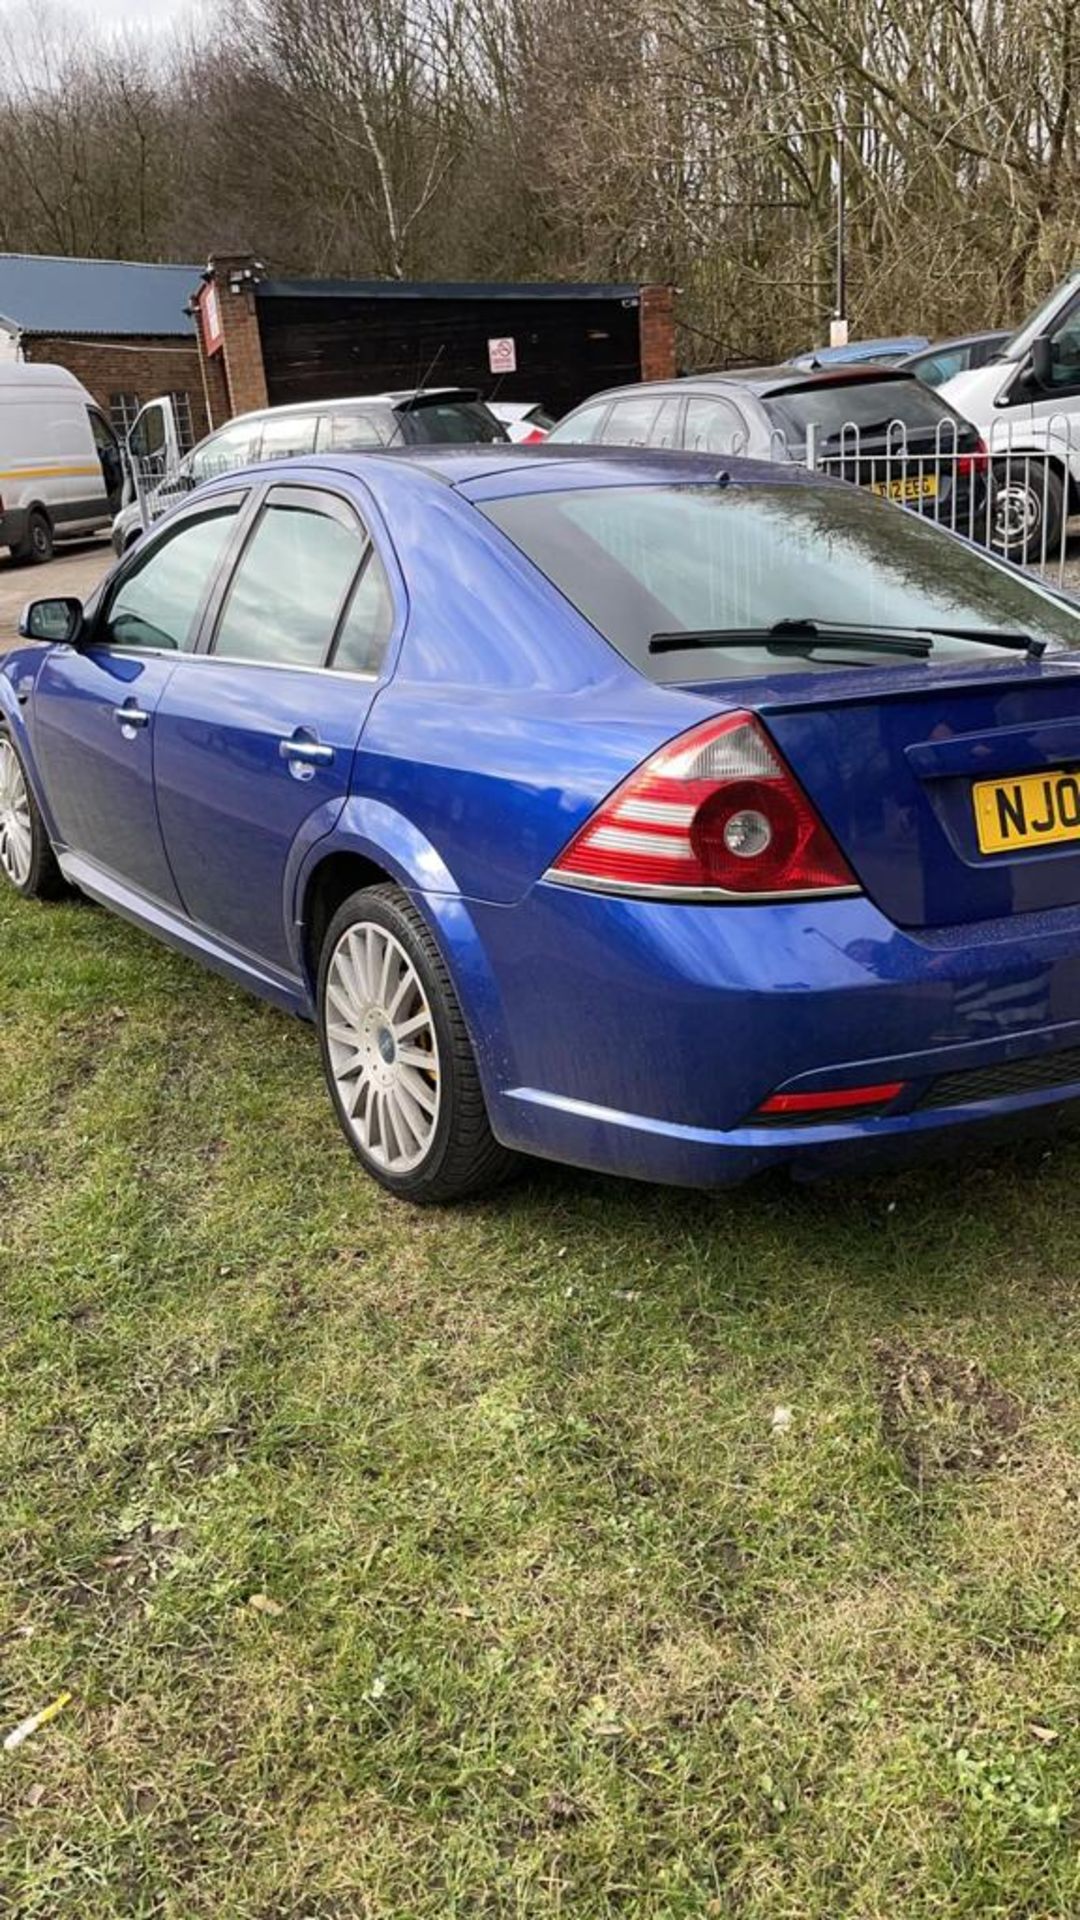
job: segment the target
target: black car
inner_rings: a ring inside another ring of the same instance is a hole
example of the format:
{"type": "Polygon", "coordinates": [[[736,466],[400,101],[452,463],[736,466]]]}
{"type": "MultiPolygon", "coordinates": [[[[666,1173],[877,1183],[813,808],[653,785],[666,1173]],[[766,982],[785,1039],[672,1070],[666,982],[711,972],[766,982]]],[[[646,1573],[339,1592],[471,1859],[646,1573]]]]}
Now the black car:
{"type": "Polygon", "coordinates": [[[788,365],[695,376],[616,389],[590,398],[558,423],[546,442],[682,449],[814,466],[914,508],[967,535],[986,541],[992,484],[987,450],[976,429],[910,372],[880,367],[800,370],[788,365]]]}

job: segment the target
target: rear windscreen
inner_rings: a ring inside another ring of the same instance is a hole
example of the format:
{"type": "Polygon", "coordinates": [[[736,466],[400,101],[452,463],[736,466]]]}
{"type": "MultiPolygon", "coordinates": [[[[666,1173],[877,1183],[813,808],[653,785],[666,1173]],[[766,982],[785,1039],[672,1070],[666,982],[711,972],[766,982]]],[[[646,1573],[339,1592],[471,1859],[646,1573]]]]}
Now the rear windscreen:
{"type": "Polygon", "coordinates": [[[481,402],[449,401],[425,401],[421,406],[403,409],[401,413],[407,437],[414,443],[429,444],[450,444],[504,442],[507,436],[502,426],[481,402]]]}
{"type": "MultiPolygon", "coordinates": [[[[652,634],[769,628],[780,620],[898,627],[950,627],[1022,631],[1071,648],[1080,646],[1080,612],[916,515],[843,484],[722,486],[708,485],[613,486],[521,495],[484,502],[480,508],[631,664],[655,681],[683,681],[881,661],[882,655],[819,652],[792,660],[753,645],[699,647],[658,654],[649,651],[652,634]]],[[[933,646],[930,663],[986,659],[986,649],[942,637],[933,646]]]]}
{"type": "Polygon", "coordinates": [[[810,423],[816,424],[822,442],[838,441],[845,427],[853,427],[862,435],[884,435],[894,421],[906,430],[941,431],[941,444],[951,451],[954,430],[958,430],[961,440],[971,431],[937,395],[914,379],[867,381],[806,386],[766,397],[764,403],[774,425],[782,429],[792,443],[804,443],[810,423]]]}

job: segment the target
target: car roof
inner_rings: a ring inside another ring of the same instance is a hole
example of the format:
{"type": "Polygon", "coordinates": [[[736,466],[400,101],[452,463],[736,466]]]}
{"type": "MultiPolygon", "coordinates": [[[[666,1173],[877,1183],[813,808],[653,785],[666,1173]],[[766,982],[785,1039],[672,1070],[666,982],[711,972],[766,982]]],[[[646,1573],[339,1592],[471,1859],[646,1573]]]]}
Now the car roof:
{"type": "Polygon", "coordinates": [[[902,368],[871,366],[846,366],[833,369],[799,369],[783,364],[774,366],[734,368],[727,371],[685,375],[672,381],[631,384],[592,395],[573,410],[653,392],[662,397],[695,391],[733,398],[733,390],[748,391],[760,399],[787,392],[829,389],[835,387],[877,384],[883,381],[901,381],[910,386],[916,377],[902,368]]]}
{"type": "Polygon", "coordinates": [[[897,368],[874,365],[849,364],[833,367],[800,368],[782,365],[732,369],[722,374],[691,375],[685,378],[679,385],[700,387],[737,385],[749,389],[760,397],[807,388],[814,389],[875,384],[890,380],[911,381],[912,376],[897,368]]]}
{"type": "Polygon", "coordinates": [[[367,394],[315,399],[250,410],[221,423],[219,431],[239,423],[269,418],[305,416],[315,413],[337,412],[377,404],[397,406],[419,401],[423,402],[449,398],[474,401],[479,397],[475,389],[449,386],[443,387],[428,386],[409,389],[387,390],[367,394]]]}
{"type": "MultiPolygon", "coordinates": [[[[263,464],[262,470],[282,481],[291,469],[322,467],[329,471],[350,472],[376,486],[380,476],[405,468],[426,479],[472,496],[474,488],[508,495],[610,485],[715,484],[842,484],[798,466],[697,453],[631,448],[598,448],[583,444],[535,445],[483,443],[455,446],[420,446],[365,453],[312,456],[263,464]]],[[[222,476],[221,484],[236,483],[236,474],[222,476]]]]}
{"type": "Polygon", "coordinates": [[[880,358],[901,357],[924,348],[930,344],[929,338],[924,335],[909,334],[902,336],[879,337],[849,342],[844,346],[828,347],[824,346],[803,350],[790,356],[790,364],[802,367],[828,367],[872,362],[880,358]]]}

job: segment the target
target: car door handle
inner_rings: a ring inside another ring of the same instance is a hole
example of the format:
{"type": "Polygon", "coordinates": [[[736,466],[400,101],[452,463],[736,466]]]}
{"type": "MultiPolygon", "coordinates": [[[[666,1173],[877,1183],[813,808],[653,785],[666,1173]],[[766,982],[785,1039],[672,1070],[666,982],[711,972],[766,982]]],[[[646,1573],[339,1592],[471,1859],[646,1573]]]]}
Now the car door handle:
{"type": "Polygon", "coordinates": [[[279,741],[279,753],[284,760],[308,766],[331,764],[334,759],[334,749],[329,745],[310,739],[291,737],[279,741]]]}
{"type": "Polygon", "coordinates": [[[121,727],[130,727],[134,729],[146,728],[149,724],[151,716],[149,712],[132,705],[120,705],[112,710],[114,719],[121,727]]]}

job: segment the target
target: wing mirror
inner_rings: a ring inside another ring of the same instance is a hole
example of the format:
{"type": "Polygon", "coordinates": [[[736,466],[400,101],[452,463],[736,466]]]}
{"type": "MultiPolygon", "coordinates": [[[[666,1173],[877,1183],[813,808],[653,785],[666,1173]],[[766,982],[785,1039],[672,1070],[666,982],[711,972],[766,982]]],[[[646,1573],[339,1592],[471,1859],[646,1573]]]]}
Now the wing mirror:
{"type": "Polygon", "coordinates": [[[82,601],[73,597],[32,600],[25,605],[17,628],[21,637],[52,644],[76,645],[83,631],[84,615],[82,601]]]}
{"type": "Polygon", "coordinates": [[[1031,351],[1031,374],[1034,383],[1041,388],[1047,388],[1053,385],[1053,358],[1052,341],[1050,335],[1040,335],[1033,341],[1031,351]]]}

